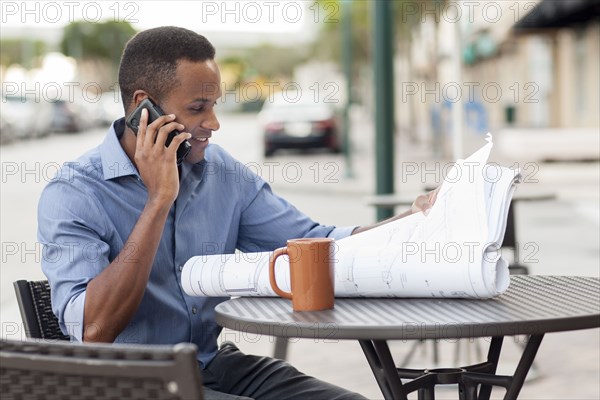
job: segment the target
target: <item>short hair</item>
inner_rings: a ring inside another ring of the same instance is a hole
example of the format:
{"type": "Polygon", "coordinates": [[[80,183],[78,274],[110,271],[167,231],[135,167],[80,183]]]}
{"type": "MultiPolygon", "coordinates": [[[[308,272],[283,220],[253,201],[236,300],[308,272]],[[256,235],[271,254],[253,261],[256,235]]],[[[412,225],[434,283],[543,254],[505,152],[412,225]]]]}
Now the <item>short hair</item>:
{"type": "Polygon", "coordinates": [[[215,59],[215,48],[204,36],[187,29],[171,26],[167,26],[146,30],[138,33],[128,41],[123,52],[119,68],[118,79],[124,108],[126,112],[132,102],[133,93],[137,90],[145,90],[158,100],[179,84],[176,79],[176,69],[179,61],[184,60],[198,62],[215,59]]]}

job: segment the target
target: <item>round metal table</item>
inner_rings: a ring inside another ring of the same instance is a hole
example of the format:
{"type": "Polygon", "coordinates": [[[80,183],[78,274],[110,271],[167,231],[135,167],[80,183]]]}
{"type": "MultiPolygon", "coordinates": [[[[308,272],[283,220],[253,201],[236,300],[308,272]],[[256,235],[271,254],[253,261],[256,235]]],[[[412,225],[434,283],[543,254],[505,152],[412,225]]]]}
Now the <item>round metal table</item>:
{"type": "Polygon", "coordinates": [[[326,339],[353,339],[359,341],[385,398],[390,399],[406,399],[409,392],[418,391],[420,399],[433,399],[435,385],[445,383],[458,383],[461,399],[488,399],[493,385],[507,388],[505,399],[516,399],[545,333],[600,327],[600,279],[584,277],[522,275],[511,277],[511,285],[505,294],[492,299],[336,298],[335,309],[315,312],[293,312],[290,301],[278,298],[236,298],[220,304],[216,307],[216,319],[219,324],[230,329],[273,336],[326,339]],[[415,370],[395,367],[386,340],[475,338],[476,337],[491,337],[487,362],[458,368],[433,370],[415,370]],[[527,335],[529,340],[513,376],[500,376],[495,374],[504,336],[527,335]],[[401,378],[413,380],[403,384],[401,378]]]}

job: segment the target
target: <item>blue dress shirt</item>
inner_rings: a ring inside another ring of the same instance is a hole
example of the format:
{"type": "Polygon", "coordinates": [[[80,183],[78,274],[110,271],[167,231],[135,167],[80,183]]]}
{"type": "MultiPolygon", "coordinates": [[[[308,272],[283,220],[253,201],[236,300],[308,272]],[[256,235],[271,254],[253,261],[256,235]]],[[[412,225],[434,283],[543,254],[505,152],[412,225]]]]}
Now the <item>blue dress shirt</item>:
{"type": "MultiPolygon", "coordinates": [[[[232,253],[237,249],[244,252],[269,251],[284,245],[287,239],[303,237],[331,237],[338,239],[348,236],[354,227],[338,228],[317,224],[286,201],[273,193],[266,182],[216,144],[210,144],[205,153],[205,160],[197,164],[182,163],[180,174],[180,192],[168,215],[163,231],[145,293],[137,312],[114,342],[156,344],[194,343],[199,347],[198,359],[204,367],[216,354],[218,336],[221,330],[214,318],[214,307],[227,298],[189,297],[181,287],[181,268],[191,256],[232,253]]],[[[53,309],[59,320],[61,329],[75,340],[82,341],[84,305],[87,284],[118,256],[127,257],[128,251],[124,246],[146,203],[147,191],[136,169],[120,145],[119,138],[125,128],[122,118],[114,123],[102,144],[88,152],[74,162],[66,163],[42,193],[38,210],[38,237],[43,246],[42,268],[50,283],[53,309]]]]}

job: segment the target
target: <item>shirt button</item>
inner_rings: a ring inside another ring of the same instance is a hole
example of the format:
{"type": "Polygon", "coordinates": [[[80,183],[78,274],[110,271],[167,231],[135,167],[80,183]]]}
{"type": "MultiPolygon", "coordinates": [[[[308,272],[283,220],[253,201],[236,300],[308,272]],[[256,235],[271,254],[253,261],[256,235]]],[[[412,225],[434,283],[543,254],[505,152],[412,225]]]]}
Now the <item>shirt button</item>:
{"type": "Polygon", "coordinates": [[[198,307],[194,306],[192,308],[192,313],[195,314],[197,313],[197,308],[198,307]]]}
{"type": "Polygon", "coordinates": [[[179,265],[178,269],[180,270],[178,271],[182,271],[183,267],[183,265],[179,265]]]}

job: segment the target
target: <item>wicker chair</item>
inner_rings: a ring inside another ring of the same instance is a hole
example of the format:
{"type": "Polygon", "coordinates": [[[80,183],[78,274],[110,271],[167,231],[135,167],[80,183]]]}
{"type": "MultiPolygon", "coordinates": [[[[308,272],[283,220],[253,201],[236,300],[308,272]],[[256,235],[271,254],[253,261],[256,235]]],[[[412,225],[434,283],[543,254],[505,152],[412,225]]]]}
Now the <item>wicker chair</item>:
{"type": "Polygon", "coordinates": [[[69,340],[69,337],[63,334],[61,330],[57,319],[52,310],[50,294],[50,287],[48,281],[32,281],[20,280],[13,283],[27,338],[48,339],[69,340]]]}
{"type": "Polygon", "coordinates": [[[101,344],[78,344],[61,341],[13,341],[0,339],[0,392],[3,400],[49,400],[156,399],[203,399],[202,381],[196,357],[196,346],[187,342],[173,346],[164,346],[101,344]]]}

